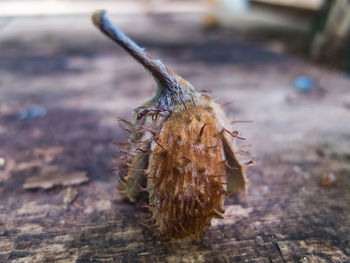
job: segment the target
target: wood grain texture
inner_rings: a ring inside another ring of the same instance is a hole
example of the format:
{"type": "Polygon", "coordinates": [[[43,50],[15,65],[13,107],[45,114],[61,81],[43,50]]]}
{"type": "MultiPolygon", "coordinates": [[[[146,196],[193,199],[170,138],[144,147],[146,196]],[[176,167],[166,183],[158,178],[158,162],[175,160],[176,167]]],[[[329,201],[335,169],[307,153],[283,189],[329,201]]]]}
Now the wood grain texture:
{"type": "Polygon", "coordinates": [[[67,22],[60,19],[18,21],[5,27],[1,39],[0,70],[0,155],[7,161],[0,169],[0,262],[348,262],[350,258],[350,183],[349,150],[350,80],[337,73],[325,70],[295,58],[270,52],[253,45],[235,41],[227,32],[219,32],[220,39],[213,45],[199,29],[200,25],[194,16],[174,17],[122,17],[119,25],[137,39],[144,39],[143,44],[158,57],[162,57],[173,69],[200,89],[213,89],[211,96],[235,101],[224,109],[232,120],[254,120],[250,123],[234,124],[252,147],[243,149],[249,149],[256,163],[248,170],[247,204],[230,197],[225,202],[225,219],[214,221],[199,243],[190,240],[179,243],[165,243],[156,232],[140,224],[151,215],[140,206],[123,202],[115,193],[116,176],[112,172],[119,154],[111,141],[125,141],[127,134],[117,127],[116,116],[127,117],[133,105],[138,105],[154,91],[153,80],[127,56],[78,19],[79,29],[73,27],[67,28],[67,22]],[[65,172],[88,171],[89,183],[76,187],[78,195],[74,202],[66,208],[64,202],[65,188],[57,187],[52,190],[23,190],[26,179],[39,173],[45,163],[61,167],[65,172]],[[16,111],[35,103],[47,108],[47,116],[38,119],[16,120],[16,111]],[[295,91],[292,85],[294,77],[302,74],[311,76],[317,80],[318,86],[308,94],[295,91]],[[319,183],[324,172],[338,173],[337,181],[327,187],[320,187],[319,183]],[[58,146],[64,148],[48,160],[34,149],[51,149],[58,146]],[[13,168],[27,162],[38,162],[39,166],[21,166],[28,168],[20,170],[13,168]],[[157,27],[154,23],[173,25],[172,30],[157,27]],[[24,35],[27,26],[37,25],[29,35],[24,35]],[[197,44],[189,43],[189,39],[195,39],[197,44]],[[195,26],[188,27],[188,20],[195,26]]]}

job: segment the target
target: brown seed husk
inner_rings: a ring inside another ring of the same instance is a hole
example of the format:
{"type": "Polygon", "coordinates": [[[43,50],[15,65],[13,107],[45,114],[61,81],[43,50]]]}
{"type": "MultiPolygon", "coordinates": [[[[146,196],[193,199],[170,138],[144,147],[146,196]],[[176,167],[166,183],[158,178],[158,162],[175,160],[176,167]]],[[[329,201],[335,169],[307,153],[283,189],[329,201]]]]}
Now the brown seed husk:
{"type": "Polygon", "coordinates": [[[210,223],[213,218],[221,217],[217,211],[223,211],[223,205],[226,177],[217,175],[225,175],[225,166],[222,161],[224,156],[222,139],[213,117],[203,108],[188,107],[188,113],[181,104],[182,110],[172,115],[166,123],[164,128],[159,137],[159,142],[165,149],[156,144],[150,159],[148,171],[152,179],[148,179],[149,199],[153,216],[159,226],[160,232],[174,239],[179,239],[202,232],[210,223]],[[219,147],[206,150],[206,148],[215,144],[219,147]],[[200,118],[196,117],[199,112],[200,118]],[[198,139],[201,134],[200,142],[198,139]]]}
{"type": "Polygon", "coordinates": [[[222,218],[224,198],[226,194],[244,192],[246,188],[246,183],[242,167],[235,153],[235,139],[241,139],[237,131],[231,132],[230,127],[221,106],[212,101],[210,97],[197,92],[192,85],[165,66],[160,60],[153,59],[147,52],[130,39],[115,25],[110,20],[106,11],[100,10],[93,13],[92,20],[99,29],[133,57],[151,73],[157,84],[157,93],[140,107],[133,110],[131,122],[123,120],[124,127],[129,133],[130,142],[123,151],[123,161],[120,168],[121,183],[118,187],[124,198],[134,201],[140,197],[140,190],[149,192],[149,202],[147,206],[152,214],[152,219],[159,228],[160,232],[172,239],[182,239],[192,235],[199,241],[199,235],[211,222],[212,218],[222,218]]]}

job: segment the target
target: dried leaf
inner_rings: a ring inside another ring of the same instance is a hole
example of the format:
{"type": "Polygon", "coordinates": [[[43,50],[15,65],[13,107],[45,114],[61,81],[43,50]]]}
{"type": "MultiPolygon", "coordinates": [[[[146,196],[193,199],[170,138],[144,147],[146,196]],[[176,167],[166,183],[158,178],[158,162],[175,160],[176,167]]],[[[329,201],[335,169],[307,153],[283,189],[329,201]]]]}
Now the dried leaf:
{"type": "Polygon", "coordinates": [[[20,171],[29,169],[35,167],[39,167],[43,165],[45,163],[41,160],[31,160],[33,161],[23,162],[18,164],[15,169],[16,171],[20,171]]]}
{"type": "Polygon", "coordinates": [[[78,185],[89,181],[89,178],[87,176],[87,172],[83,171],[75,172],[66,172],[59,169],[59,167],[53,166],[46,166],[41,171],[40,175],[32,176],[26,180],[23,186],[24,189],[35,189],[37,188],[48,189],[52,188],[56,186],[63,186],[78,185]]]}

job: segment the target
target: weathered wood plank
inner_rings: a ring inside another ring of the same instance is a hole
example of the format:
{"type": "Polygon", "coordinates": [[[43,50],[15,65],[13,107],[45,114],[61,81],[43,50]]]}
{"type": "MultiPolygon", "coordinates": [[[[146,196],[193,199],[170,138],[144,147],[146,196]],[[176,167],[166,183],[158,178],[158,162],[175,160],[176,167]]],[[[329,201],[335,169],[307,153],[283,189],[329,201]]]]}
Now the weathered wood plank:
{"type": "Polygon", "coordinates": [[[43,22],[29,36],[25,35],[20,20],[3,30],[1,45],[0,64],[0,155],[7,161],[0,169],[0,262],[294,262],[345,262],[350,260],[350,203],[349,148],[350,81],[336,73],[321,69],[302,61],[267,51],[253,45],[232,41],[230,36],[224,35],[213,45],[194,27],[189,29],[184,22],[194,18],[177,18],[173,31],[154,29],[154,23],[163,17],[145,17],[131,18],[124,17],[120,26],[141,40],[145,46],[200,89],[213,89],[212,96],[235,101],[225,109],[232,120],[253,120],[254,123],[235,124],[249,143],[256,164],[248,170],[249,185],[246,205],[233,198],[227,199],[225,219],[216,221],[199,243],[192,240],[176,243],[163,242],[156,232],[139,224],[150,215],[140,206],[122,202],[115,192],[116,177],[112,173],[115,162],[116,149],[110,142],[125,140],[125,134],[116,126],[116,116],[127,117],[132,105],[137,105],[147,96],[152,94],[153,82],[136,63],[105,40],[89,26],[67,28],[67,23],[49,20],[57,25],[54,31],[43,22]],[[12,160],[15,166],[32,161],[56,165],[69,172],[87,171],[91,182],[77,187],[78,197],[69,207],[64,207],[65,188],[59,187],[49,190],[23,190],[23,184],[26,179],[40,172],[41,166],[3,173],[12,160]],[[43,118],[16,120],[16,111],[33,104],[39,104],[47,108],[47,115],[43,118]],[[308,93],[297,92],[292,85],[294,77],[301,74],[316,78],[317,86],[308,93]],[[338,181],[327,187],[320,187],[319,183],[324,172],[338,173],[338,181]],[[34,149],[62,146],[63,151],[47,159],[34,149]],[[197,44],[189,43],[190,36],[194,37],[197,44]],[[164,39],[159,41],[160,33],[164,39]]]}

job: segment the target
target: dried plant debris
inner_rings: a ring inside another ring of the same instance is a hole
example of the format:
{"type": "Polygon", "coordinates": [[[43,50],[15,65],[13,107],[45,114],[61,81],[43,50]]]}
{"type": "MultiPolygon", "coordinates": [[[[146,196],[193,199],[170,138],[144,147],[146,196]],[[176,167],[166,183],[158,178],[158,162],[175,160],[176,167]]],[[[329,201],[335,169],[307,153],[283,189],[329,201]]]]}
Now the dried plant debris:
{"type": "Polygon", "coordinates": [[[13,160],[9,159],[3,164],[4,168],[0,168],[0,181],[8,180],[13,172],[28,170],[35,168],[39,171],[39,175],[35,175],[31,177],[26,180],[23,186],[24,189],[33,189],[37,188],[48,189],[52,188],[56,186],[63,186],[76,185],[84,183],[88,181],[87,173],[83,171],[77,172],[69,172],[59,167],[54,165],[50,165],[57,155],[62,154],[64,150],[62,146],[52,146],[54,147],[39,148],[35,148],[33,151],[35,159],[28,161],[17,163],[13,160]]]}
{"type": "Polygon", "coordinates": [[[125,199],[131,201],[139,199],[142,192],[147,192],[149,199],[148,207],[152,215],[149,222],[158,227],[159,231],[169,239],[179,240],[192,236],[199,240],[199,236],[214,218],[223,218],[224,209],[223,205],[225,196],[229,194],[245,193],[246,187],[246,181],[243,169],[235,153],[239,150],[235,145],[235,140],[244,140],[237,131],[231,130],[230,123],[226,118],[220,105],[214,102],[210,97],[195,90],[191,84],[166,67],[160,60],[155,60],[112,23],[105,11],[96,11],[92,16],[93,23],[104,33],[122,47],[151,73],[157,84],[157,91],[155,96],[133,110],[131,121],[121,119],[120,123],[129,133],[129,142],[119,144],[126,148],[122,150],[123,156],[119,171],[121,180],[118,188],[125,199]]]}
{"type": "Polygon", "coordinates": [[[52,146],[54,147],[39,148],[35,148],[31,153],[33,152],[34,156],[33,160],[29,160],[21,162],[17,162],[14,160],[8,158],[5,164],[5,158],[2,166],[1,164],[1,158],[3,157],[0,157],[0,168],[2,167],[1,166],[5,167],[5,170],[3,171],[0,170],[0,179],[2,178],[7,180],[11,175],[14,172],[22,171],[27,170],[34,168],[38,168],[43,167],[47,165],[53,161],[57,155],[61,154],[64,150],[63,147],[59,146],[52,146]]]}
{"type": "Polygon", "coordinates": [[[6,159],[2,157],[3,159],[3,161],[0,161],[2,165],[0,165],[0,183],[1,181],[5,181],[7,180],[11,177],[11,173],[14,169],[16,165],[15,161],[11,159],[8,158],[6,159]]]}
{"type": "Polygon", "coordinates": [[[27,161],[18,163],[15,168],[14,170],[17,171],[21,171],[26,170],[37,167],[40,167],[46,164],[45,163],[43,160],[39,159],[34,159],[36,160],[27,161]]]}
{"type": "Polygon", "coordinates": [[[66,189],[66,190],[63,201],[64,201],[64,205],[66,208],[71,204],[72,204],[75,199],[76,199],[78,195],[78,191],[74,188],[70,186],[66,189]]]}
{"type": "Polygon", "coordinates": [[[63,186],[78,185],[89,181],[88,175],[87,177],[87,172],[83,171],[73,172],[68,172],[64,171],[57,166],[50,165],[43,167],[39,175],[33,176],[26,180],[23,186],[24,189],[38,189],[36,188],[48,189],[52,188],[56,186],[63,186]]]}

